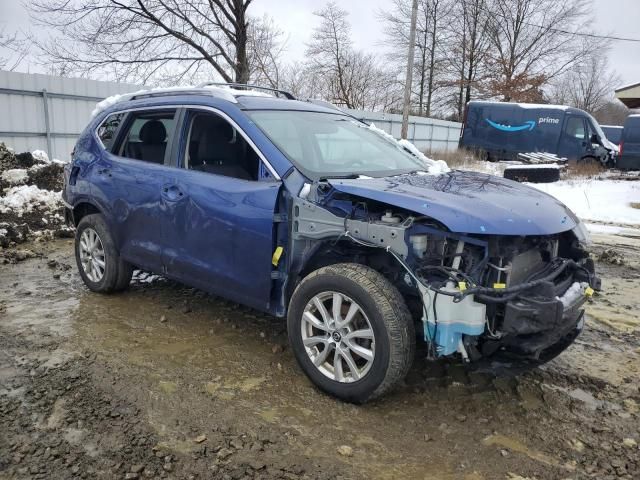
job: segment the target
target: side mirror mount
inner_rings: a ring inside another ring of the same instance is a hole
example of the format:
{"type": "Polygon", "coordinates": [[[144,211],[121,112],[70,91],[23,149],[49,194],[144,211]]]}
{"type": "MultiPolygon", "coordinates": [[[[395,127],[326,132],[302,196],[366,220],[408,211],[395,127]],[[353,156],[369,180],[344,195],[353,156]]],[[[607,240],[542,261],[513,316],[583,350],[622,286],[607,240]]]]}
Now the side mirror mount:
{"type": "Polygon", "coordinates": [[[601,142],[597,134],[592,134],[590,138],[590,142],[593,144],[601,144],[601,142]]]}

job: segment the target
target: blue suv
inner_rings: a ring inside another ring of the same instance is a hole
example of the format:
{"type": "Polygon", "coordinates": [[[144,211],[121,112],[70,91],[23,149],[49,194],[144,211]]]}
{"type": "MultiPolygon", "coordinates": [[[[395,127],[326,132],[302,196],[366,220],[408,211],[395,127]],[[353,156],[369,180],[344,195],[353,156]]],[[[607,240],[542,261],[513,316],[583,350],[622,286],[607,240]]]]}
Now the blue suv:
{"type": "Polygon", "coordinates": [[[552,197],[519,183],[479,173],[450,170],[424,156],[410,144],[395,139],[328,104],[296,100],[288,93],[244,85],[208,85],[196,88],[145,91],[104,103],[81,135],[65,173],[64,198],[67,216],[76,228],[75,254],[80,275],[90,291],[106,293],[124,290],[135,268],[151,271],[279,317],[287,317],[290,346],[301,368],[319,388],[344,400],[362,403],[386,392],[403,379],[413,362],[417,340],[430,358],[456,356],[466,363],[503,354],[541,362],[558,354],[576,338],[583,325],[583,303],[600,285],[585,247],[588,235],[575,215],[552,197]]]}

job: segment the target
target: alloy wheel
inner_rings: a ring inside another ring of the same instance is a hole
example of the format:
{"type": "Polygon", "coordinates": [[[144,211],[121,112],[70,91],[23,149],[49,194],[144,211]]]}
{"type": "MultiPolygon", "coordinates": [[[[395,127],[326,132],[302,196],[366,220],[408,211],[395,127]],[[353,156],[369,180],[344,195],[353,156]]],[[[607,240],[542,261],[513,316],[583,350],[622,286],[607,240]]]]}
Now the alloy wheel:
{"type": "Polygon", "coordinates": [[[79,247],[80,259],[83,270],[88,279],[93,282],[97,283],[103,278],[105,271],[105,251],[101,239],[95,230],[91,228],[86,228],[82,233],[80,238],[79,247]]]}
{"type": "Polygon", "coordinates": [[[324,292],[315,296],[307,303],[303,315],[301,327],[302,337],[306,352],[315,367],[327,377],[342,384],[358,381],[366,375],[372,366],[375,356],[375,337],[371,324],[361,306],[351,298],[338,292],[324,292]]]}

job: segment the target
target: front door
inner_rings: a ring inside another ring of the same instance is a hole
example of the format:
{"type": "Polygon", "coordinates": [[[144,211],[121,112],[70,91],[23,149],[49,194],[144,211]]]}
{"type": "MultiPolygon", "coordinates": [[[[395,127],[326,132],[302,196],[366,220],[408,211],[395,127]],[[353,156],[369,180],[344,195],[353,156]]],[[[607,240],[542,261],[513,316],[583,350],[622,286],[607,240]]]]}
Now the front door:
{"type": "Polygon", "coordinates": [[[562,130],[558,150],[558,156],[572,160],[579,160],[588,155],[592,150],[588,129],[584,117],[575,115],[567,114],[565,120],[562,130]]]}
{"type": "Polygon", "coordinates": [[[260,174],[264,171],[259,157],[240,132],[224,118],[211,112],[194,110],[186,112],[181,132],[181,143],[176,149],[176,167],[173,180],[166,187],[163,232],[165,246],[163,256],[167,274],[181,281],[262,310],[268,310],[271,287],[271,259],[274,247],[273,220],[276,203],[281,183],[268,175],[260,174]]]}

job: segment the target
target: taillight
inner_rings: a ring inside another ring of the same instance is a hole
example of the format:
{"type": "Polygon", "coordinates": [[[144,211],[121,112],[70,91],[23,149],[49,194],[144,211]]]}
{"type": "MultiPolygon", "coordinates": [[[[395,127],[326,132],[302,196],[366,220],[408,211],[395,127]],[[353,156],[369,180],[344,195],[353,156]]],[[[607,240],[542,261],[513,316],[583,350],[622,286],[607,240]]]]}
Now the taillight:
{"type": "Polygon", "coordinates": [[[622,156],[624,143],[622,140],[619,144],[619,149],[618,156],[622,156]]]}

